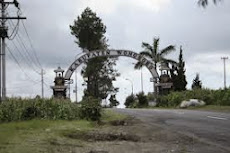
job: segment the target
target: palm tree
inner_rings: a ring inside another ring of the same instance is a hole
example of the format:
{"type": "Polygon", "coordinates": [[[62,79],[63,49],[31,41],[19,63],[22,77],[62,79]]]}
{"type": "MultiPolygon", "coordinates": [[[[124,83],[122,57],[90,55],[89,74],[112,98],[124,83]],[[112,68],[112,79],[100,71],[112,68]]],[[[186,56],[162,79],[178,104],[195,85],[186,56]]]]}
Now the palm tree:
{"type": "MultiPolygon", "coordinates": [[[[144,51],[140,52],[140,56],[141,55],[147,58],[147,59],[151,59],[154,63],[155,69],[157,72],[157,64],[161,62],[175,64],[177,64],[174,60],[168,59],[164,57],[173,51],[175,51],[175,46],[171,45],[170,45],[165,48],[161,50],[159,50],[159,38],[154,38],[153,45],[152,47],[150,44],[143,42],[142,44],[142,48],[144,48],[144,51]]],[[[140,69],[143,65],[139,60],[134,67],[136,69],[140,69]]]]}
{"type": "MultiPolygon", "coordinates": [[[[144,51],[140,52],[140,56],[141,55],[147,58],[147,59],[151,59],[154,64],[155,68],[156,72],[157,70],[157,64],[161,62],[174,64],[178,64],[176,62],[170,59],[164,57],[173,51],[175,51],[175,46],[171,45],[168,46],[163,49],[159,50],[159,38],[154,38],[153,42],[153,46],[150,45],[150,44],[143,42],[142,44],[142,48],[144,48],[144,51]]],[[[138,69],[142,68],[143,64],[139,61],[135,64],[134,68],[137,69],[138,69]]],[[[155,92],[156,90],[155,84],[157,83],[157,80],[155,80],[154,83],[154,88],[155,92]]]]}

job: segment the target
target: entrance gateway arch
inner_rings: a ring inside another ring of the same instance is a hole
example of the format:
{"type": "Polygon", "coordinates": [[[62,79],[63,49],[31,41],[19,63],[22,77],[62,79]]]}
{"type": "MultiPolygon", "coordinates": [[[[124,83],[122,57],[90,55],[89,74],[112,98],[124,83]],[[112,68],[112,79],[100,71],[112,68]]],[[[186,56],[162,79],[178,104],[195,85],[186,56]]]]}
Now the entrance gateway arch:
{"type": "Polygon", "coordinates": [[[155,79],[159,77],[158,74],[155,69],[154,63],[143,56],[132,51],[126,50],[94,50],[96,51],[91,51],[86,53],[82,55],[77,59],[73,62],[66,72],[64,78],[66,80],[70,80],[73,73],[77,68],[79,66],[83,63],[84,63],[90,59],[97,57],[116,57],[123,56],[132,58],[137,60],[141,62],[144,66],[148,67],[147,68],[155,79]]]}

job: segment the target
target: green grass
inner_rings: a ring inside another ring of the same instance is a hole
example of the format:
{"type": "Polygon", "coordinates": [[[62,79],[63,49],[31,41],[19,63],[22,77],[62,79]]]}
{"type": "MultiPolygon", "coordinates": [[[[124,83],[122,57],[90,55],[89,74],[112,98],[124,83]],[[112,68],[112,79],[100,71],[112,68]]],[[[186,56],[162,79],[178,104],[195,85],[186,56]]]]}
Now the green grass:
{"type": "Polygon", "coordinates": [[[127,118],[127,116],[122,114],[116,113],[114,111],[107,109],[106,108],[103,112],[101,120],[104,122],[108,122],[116,120],[123,120],[127,118]]]}
{"type": "Polygon", "coordinates": [[[31,120],[33,121],[16,122],[0,124],[0,153],[22,153],[31,152],[35,153],[40,152],[48,152],[48,150],[52,150],[54,144],[59,145],[63,144],[68,145],[74,144],[77,145],[81,145],[81,142],[74,140],[67,140],[63,135],[64,133],[77,132],[85,132],[93,129],[95,125],[91,122],[85,121],[84,120],[78,121],[58,121],[36,120],[31,120]]]}
{"type": "MultiPolygon", "coordinates": [[[[0,153],[31,153],[50,152],[52,153],[71,152],[72,149],[78,149],[85,146],[85,142],[77,139],[72,139],[66,136],[67,135],[73,133],[84,133],[93,130],[97,128],[103,128],[95,123],[97,122],[88,121],[84,120],[71,121],[55,120],[57,121],[45,120],[32,120],[30,121],[3,123],[0,124],[0,153]]],[[[105,110],[103,113],[102,121],[106,123],[107,122],[115,120],[121,120],[126,118],[126,116],[115,113],[109,110],[105,110]]]]}
{"type": "Polygon", "coordinates": [[[224,112],[230,112],[230,106],[224,106],[210,105],[205,105],[207,106],[195,107],[191,107],[187,109],[196,110],[202,110],[209,111],[224,112]]]}

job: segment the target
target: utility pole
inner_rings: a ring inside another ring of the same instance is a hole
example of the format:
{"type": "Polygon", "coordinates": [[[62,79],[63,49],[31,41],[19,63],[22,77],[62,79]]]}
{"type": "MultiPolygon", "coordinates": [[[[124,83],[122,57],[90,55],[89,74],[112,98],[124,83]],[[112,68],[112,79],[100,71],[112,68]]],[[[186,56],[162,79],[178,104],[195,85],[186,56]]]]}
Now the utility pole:
{"type": "Polygon", "coordinates": [[[222,61],[223,59],[224,67],[224,89],[226,89],[226,60],[228,60],[228,57],[221,57],[222,61]]]}
{"type": "Polygon", "coordinates": [[[42,100],[44,97],[44,76],[45,72],[42,68],[41,71],[41,92],[42,100]]]}
{"type": "Polygon", "coordinates": [[[7,17],[5,14],[5,12],[8,6],[13,4],[17,8],[19,9],[19,3],[15,0],[12,2],[5,2],[5,0],[0,0],[1,10],[0,23],[1,21],[0,28],[0,41],[1,45],[0,52],[0,87],[0,101],[4,101],[6,98],[6,63],[5,58],[6,52],[5,54],[6,47],[6,43],[5,41],[7,37],[8,39],[8,28],[6,26],[6,22],[8,19],[13,20],[27,19],[24,17],[19,17],[21,16],[13,17],[7,17]]]}

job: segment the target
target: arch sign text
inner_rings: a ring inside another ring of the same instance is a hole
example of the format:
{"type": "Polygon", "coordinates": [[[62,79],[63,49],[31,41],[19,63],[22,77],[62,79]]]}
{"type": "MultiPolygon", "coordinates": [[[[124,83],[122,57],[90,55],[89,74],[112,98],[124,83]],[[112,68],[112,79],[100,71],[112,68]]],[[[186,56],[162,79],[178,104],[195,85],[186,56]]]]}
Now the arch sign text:
{"type": "Polygon", "coordinates": [[[145,66],[148,68],[153,77],[154,78],[158,78],[158,75],[155,69],[154,63],[153,63],[149,60],[143,56],[132,51],[126,50],[98,50],[94,51],[91,51],[84,54],[74,61],[71,65],[67,71],[65,75],[65,79],[69,81],[73,73],[77,68],[79,66],[83,63],[87,62],[90,59],[97,57],[115,57],[124,56],[132,58],[137,60],[141,62],[145,66]]]}

